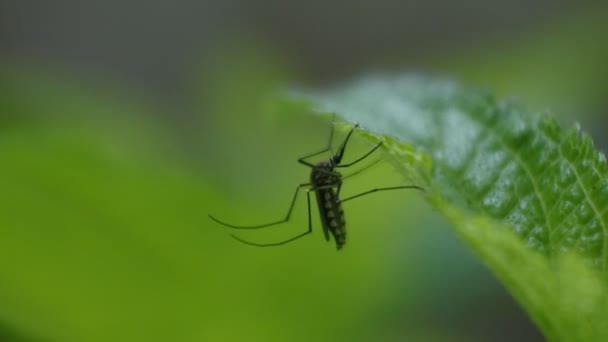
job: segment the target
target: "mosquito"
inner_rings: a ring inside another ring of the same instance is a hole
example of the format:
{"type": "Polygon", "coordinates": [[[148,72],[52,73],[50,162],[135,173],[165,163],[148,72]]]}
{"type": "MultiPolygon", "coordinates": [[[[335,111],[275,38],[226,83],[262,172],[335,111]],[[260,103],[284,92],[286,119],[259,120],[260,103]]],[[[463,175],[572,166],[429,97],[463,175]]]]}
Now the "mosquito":
{"type": "Polygon", "coordinates": [[[322,228],[326,241],[329,241],[330,232],[336,243],[337,250],[341,249],[346,242],[346,225],[342,203],[376,192],[382,191],[406,189],[414,189],[424,191],[421,187],[414,185],[409,185],[375,188],[340,200],[340,193],[343,179],[354,175],[368,168],[367,167],[350,175],[343,177],[336,169],[351,167],[365,159],[382,146],[381,141],[365,154],[351,162],[343,164],[341,163],[344,156],[347,144],[358,124],[355,124],[351,129],[342,143],[337,153],[333,153],[332,146],[334,129],[332,125],[327,146],[321,151],[299,158],[297,162],[311,168],[310,181],[297,186],[286,215],[283,219],[265,224],[246,226],[235,225],[227,223],[209,215],[212,220],[224,226],[234,229],[260,229],[282,224],[289,221],[300,190],[306,188],[308,212],[308,230],[298,235],[282,241],[271,243],[258,243],[245,240],[231,233],[233,238],[245,244],[260,247],[267,247],[283,245],[304,237],[312,232],[311,206],[310,193],[315,192],[322,228]],[[307,159],[330,151],[332,157],[314,164],[306,160],[307,159]]]}

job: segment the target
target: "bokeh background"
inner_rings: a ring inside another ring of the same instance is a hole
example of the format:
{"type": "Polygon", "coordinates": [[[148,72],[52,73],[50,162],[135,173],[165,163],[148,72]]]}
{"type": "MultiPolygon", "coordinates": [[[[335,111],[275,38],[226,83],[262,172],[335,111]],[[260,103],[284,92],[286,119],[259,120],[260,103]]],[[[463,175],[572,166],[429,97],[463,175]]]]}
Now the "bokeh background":
{"type": "MultiPolygon", "coordinates": [[[[323,239],[317,219],[314,234],[283,247],[261,249],[240,244],[229,238],[228,230],[208,220],[209,213],[236,224],[253,224],[277,219],[284,215],[296,185],[307,180],[309,171],[296,163],[296,158],[324,147],[329,131],[328,118],[310,116],[303,107],[278,105],[270,93],[278,85],[293,84],[319,88],[373,71],[409,71],[454,78],[471,87],[519,99],[535,111],[552,111],[566,126],[578,121],[604,150],[608,81],[608,6],[600,1],[440,1],[244,1],[154,1],[0,0],[0,341],[544,341],[540,333],[490,273],[415,192],[380,193],[345,204],[350,242],[340,253],[323,239]]],[[[405,182],[390,166],[380,163],[345,183],[344,195],[405,182]]],[[[272,242],[306,230],[305,200],[301,196],[290,223],[263,231],[245,232],[241,236],[256,242],[272,242]]],[[[370,146],[355,136],[346,158],[364,152],[370,146]]]]}

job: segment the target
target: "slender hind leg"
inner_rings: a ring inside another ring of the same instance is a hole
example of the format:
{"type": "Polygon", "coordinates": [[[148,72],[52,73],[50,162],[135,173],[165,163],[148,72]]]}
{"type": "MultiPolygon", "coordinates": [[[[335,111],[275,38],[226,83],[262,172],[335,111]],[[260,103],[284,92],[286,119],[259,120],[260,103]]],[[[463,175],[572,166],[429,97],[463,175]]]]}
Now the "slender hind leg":
{"type": "Polygon", "coordinates": [[[258,229],[276,225],[288,222],[294,207],[297,196],[299,192],[300,188],[307,187],[311,185],[310,183],[304,183],[298,185],[294,194],[290,205],[285,218],[280,220],[264,224],[259,225],[247,226],[240,226],[231,224],[221,221],[214,217],[210,215],[209,216],[211,219],[218,223],[233,229],[258,229]]]}
{"type": "Polygon", "coordinates": [[[412,185],[408,185],[406,186],[399,186],[391,187],[377,188],[366,191],[346,198],[341,200],[342,203],[365,195],[370,194],[375,192],[392,190],[407,189],[414,189],[422,191],[426,191],[424,189],[418,186],[412,185]]]}
{"type": "Polygon", "coordinates": [[[312,167],[315,165],[305,160],[309,158],[329,151],[333,154],[332,147],[331,149],[334,133],[334,128],[333,123],[335,120],[335,113],[332,117],[332,124],[330,128],[330,133],[327,145],[324,149],[314,153],[305,156],[298,159],[298,162],[305,165],[312,167]]]}
{"type": "Polygon", "coordinates": [[[252,242],[240,238],[232,234],[231,235],[234,239],[245,244],[260,247],[266,247],[277,246],[285,244],[293,241],[303,237],[311,233],[312,231],[311,215],[310,198],[310,190],[307,190],[307,194],[308,216],[308,230],[305,232],[296,236],[283,241],[278,242],[274,243],[263,243],[265,244],[252,242]]]}

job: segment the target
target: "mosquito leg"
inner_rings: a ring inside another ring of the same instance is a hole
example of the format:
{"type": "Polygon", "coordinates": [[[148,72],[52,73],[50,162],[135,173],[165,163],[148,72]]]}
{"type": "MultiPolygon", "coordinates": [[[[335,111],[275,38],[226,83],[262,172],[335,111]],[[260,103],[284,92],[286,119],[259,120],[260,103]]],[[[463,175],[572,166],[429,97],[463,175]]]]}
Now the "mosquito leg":
{"type": "Polygon", "coordinates": [[[311,211],[310,200],[310,191],[312,190],[307,190],[308,217],[308,230],[305,232],[296,236],[283,241],[278,242],[274,243],[264,243],[266,244],[252,242],[242,239],[232,234],[231,235],[234,239],[245,244],[260,247],[267,247],[283,245],[303,237],[311,233],[312,231],[311,211]]]}
{"type": "Polygon", "coordinates": [[[341,200],[342,203],[362,196],[376,192],[383,191],[393,190],[406,189],[416,189],[422,191],[424,191],[424,189],[418,186],[413,185],[409,185],[407,186],[397,186],[393,187],[377,188],[360,193],[346,198],[341,200]]]}
{"type": "MultiPolygon", "coordinates": [[[[372,167],[380,162],[380,159],[376,160],[372,163],[368,165],[363,168],[352,173],[342,177],[342,180],[355,176],[372,167]]],[[[340,191],[341,189],[342,183],[340,183],[337,187],[337,198],[339,198],[340,191]]]]}
{"type": "Polygon", "coordinates": [[[343,180],[350,178],[359,174],[365,171],[379,163],[381,160],[382,159],[378,159],[368,165],[350,174],[343,176],[342,179],[343,180]]]}
{"type": "Polygon", "coordinates": [[[369,151],[361,157],[352,162],[345,164],[335,165],[336,168],[342,168],[349,167],[365,159],[366,158],[379,148],[382,144],[382,142],[380,142],[369,151]]]}
{"type": "Polygon", "coordinates": [[[359,126],[356,123],[355,125],[349,132],[347,136],[341,146],[337,154],[333,155],[332,159],[336,165],[339,164],[345,152],[345,149],[348,142],[355,128],[359,126]]]}
{"type": "Polygon", "coordinates": [[[330,128],[330,133],[327,145],[324,149],[318,152],[313,153],[300,158],[298,160],[299,163],[312,167],[315,165],[305,160],[309,158],[326,152],[329,151],[333,154],[333,152],[331,148],[334,134],[334,128],[333,123],[335,120],[335,113],[332,118],[332,124],[330,128]]]}
{"type": "Polygon", "coordinates": [[[209,216],[212,220],[222,225],[235,229],[258,229],[280,224],[287,222],[289,220],[295,204],[300,188],[306,187],[312,185],[309,183],[304,183],[298,185],[294,194],[290,205],[285,218],[277,221],[259,225],[249,226],[240,226],[229,224],[225,222],[221,221],[210,215],[209,216]]]}

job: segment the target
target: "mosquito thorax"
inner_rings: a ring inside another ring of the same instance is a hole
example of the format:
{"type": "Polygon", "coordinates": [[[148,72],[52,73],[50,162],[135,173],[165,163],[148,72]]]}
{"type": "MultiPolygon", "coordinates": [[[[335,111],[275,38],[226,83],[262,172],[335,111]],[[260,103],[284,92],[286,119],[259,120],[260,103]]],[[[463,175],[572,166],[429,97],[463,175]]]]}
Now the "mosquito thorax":
{"type": "Polygon", "coordinates": [[[336,184],[341,183],[341,174],[334,169],[335,166],[331,160],[326,160],[318,162],[312,169],[310,176],[311,183],[317,186],[323,186],[333,184],[338,185],[336,184]]]}

